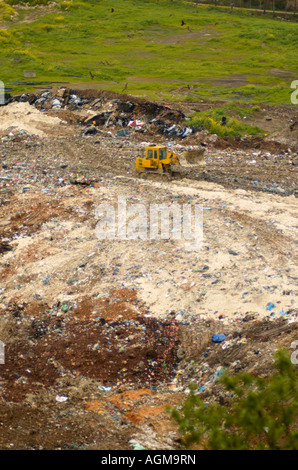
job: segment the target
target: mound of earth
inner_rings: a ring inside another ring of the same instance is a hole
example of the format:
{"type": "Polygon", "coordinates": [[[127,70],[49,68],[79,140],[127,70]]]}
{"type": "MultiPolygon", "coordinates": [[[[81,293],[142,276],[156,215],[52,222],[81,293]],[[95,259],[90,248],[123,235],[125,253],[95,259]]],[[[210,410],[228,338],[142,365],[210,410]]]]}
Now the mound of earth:
{"type": "Polygon", "coordinates": [[[78,92],[59,90],[42,97],[44,92],[18,97],[1,109],[0,168],[0,339],[4,354],[0,359],[0,448],[12,450],[71,449],[94,450],[181,450],[178,430],[167,410],[167,405],[178,407],[187,398],[190,382],[208,405],[216,400],[226,404],[229,398],[217,379],[225,372],[247,371],[264,376],[273,374],[274,355],[280,347],[292,352],[297,335],[297,150],[286,143],[260,138],[225,140],[204,133],[182,136],[181,116],[189,112],[170,109],[166,104],[150,103],[128,96],[96,91],[78,92]],[[190,250],[188,240],[176,235],[184,225],[183,211],[178,224],[169,218],[169,228],[160,225],[157,238],[141,237],[134,224],[133,209],[142,208],[150,220],[150,208],[157,205],[200,208],[203,236],[201,246],[190,250]],[[159,142],[181,154],[204,151],[205,166],[184,162],[182,179],[169,181],[140,180],[135,173],[135,161],[147,144],[159,142]],[[115,236],[109,238],[98,232],[101,210],[105,206],[115,217],[115,236]],[[119,206],[125,200],[127,213],[124,237],[118,224],[119,206]],[[215,342],[212,335],[224,335],[222,342],[215,342]]]}

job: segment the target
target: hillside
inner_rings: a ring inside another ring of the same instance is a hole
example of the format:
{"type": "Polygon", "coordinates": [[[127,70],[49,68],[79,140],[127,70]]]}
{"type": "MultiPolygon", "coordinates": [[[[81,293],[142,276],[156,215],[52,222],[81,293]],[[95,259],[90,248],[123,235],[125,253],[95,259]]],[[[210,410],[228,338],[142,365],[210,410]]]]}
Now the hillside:
{"type": "Polygon", "coordinates": [[[291,82],[297,78],[297,61],[296,54],[298,42],[297,26],[294,21],[283,21],[278,16],[274,19],[269,16],[257,17],[241,12],[217,9],[212,7],[165,0],[158,2],[107,1],[101,2],[80,2],[74,0],[54,2],[48,5],[22,6],[14,5],[0,10],[1,81],[15,92],[27,91],[31,83],[40,86],[56,82],[77,86],[81,85],[133,94],[160,100],[183,100],[196,101],[201,99],[242,101],[290,104],[291,82]]]}
{"type": "Polygon", "coordinates": [[[233,397],[217,381],[226,371],[232,376],[241,371],[264,377],[272,376],[275,353],[281,348],[297,357],[297,266],[298,124],[297,105],[291,103],[291,81],[297,78],[297,25],[292,22],[176,2],[105,1],[101,2],[59,2],[37,6],[0,4],[1,73],[6,87],[5,104],[0,106],[0,450],[96,450],[95,460],[106,451],[157,451],[162,455],[183,452],[177,425],[170,416],[166,406],[180,407],[188,395],[190,383],[207,406],[213,403],[228,405],[233,397]],[[187,224],[187,213],[181,212],[159,228],[156,238],[137,230],[135,214],[142,210],[151,229],[151,209],[157,206],[196,210],[202,215],[196,228],[203,235],[200,246],[189,246],[189,238],[177,236],[187,224]],[[136,158],[145,155],[145,146],[161,144],[179,154],[181,178],[140,177],[136,172],[136,158]],[[98,230],[105,219],[117,231],[109,237],[98,230]],[[186,158],[194,153],[204,157],[199,164],[186,158]],[[118,221],[125,200],[125,226],[118,221]],[[108,220],[103,217],[103,207],[111,214],[108,220]]]}
{"type": "MultiPolygon", "coordinates": [[[[273,356],[281,346],[290,352],[297,335],[297,148],[287,139],[282,142],[246,136],[242,139],[220,138],[203,131],[183,137],[180,132],[185,106],[175,110],[168,105],[107,91],[60,89],[46,93],[40,110],[40,94],[15,97],[14,101],[0,109],[1,127],[0,153],[2,165],[0,184],[1,193],[0,338],[5,344],[5,364],[0,365],[1,426],[0,448],[4,449],[179,450],[179,435],[166,410],[166,405],[177,406],[187,396],[189,384],[195,382],[198,392],[208,402],[227,399],[216,380],[224,370],[234,373],[241,369],[265,376],[272,374],[273,356]],[[183,239],[101,239],[95,232],[100,218],[96,210],[102,204],[117,207],[119,197],[125,198],[128,207],[140,203],[148,210],[151,204],[199,205],[204,211],[203,247],[188,252],[183,239]],[[135,157],[143,154],[147,143],[162,143],[181,154],[204,144],[206,167],[190,166],[183,162],[183,178],[178,181],[155,181],[139,179],[135,173],[135,157]],[[225,334],[224,343],[212,342],[213,334],[225,334]],[[61,109],[53,109],[52,98],[61,102],[61,109]],[[145,124],[128,127],[135,120],[145,124]],[[70,97],[66,105],[63,96],[70,97]]],[[[274,108],[274,116],[290,120],[284,109],[274,108]]]]}

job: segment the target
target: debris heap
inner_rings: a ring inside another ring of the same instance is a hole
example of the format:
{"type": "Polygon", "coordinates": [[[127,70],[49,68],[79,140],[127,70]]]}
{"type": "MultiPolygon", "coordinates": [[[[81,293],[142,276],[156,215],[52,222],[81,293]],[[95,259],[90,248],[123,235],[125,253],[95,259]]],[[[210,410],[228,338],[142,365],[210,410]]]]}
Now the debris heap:
{"type": "MultiPolygon", "coordinates": [[[[23,102],[27,102],[35,107],[39,110],[48,112],[55,111],[72,111],[72,121],[75,112],[76,114],[78,123],[86,127],[85,131],[88,133],[96,133],[96,126],[102,126],[108,127],[115,126],[123,129],[122,134],[127,136],[132,130],[143,132],[150,129],[169,138],[185,138],[194,132],[194,130],[184,125],[186,117],[181,111],[143,99],[131,96],[103,90],[83,90],[79,92],[65,87],[52,91],[42,91],[38,94],[32,93],[24,94],[14,97],[12,101],[23,102]]],[[[65,116],[67,121],[67,114],[62,115],[65,116]]]]}

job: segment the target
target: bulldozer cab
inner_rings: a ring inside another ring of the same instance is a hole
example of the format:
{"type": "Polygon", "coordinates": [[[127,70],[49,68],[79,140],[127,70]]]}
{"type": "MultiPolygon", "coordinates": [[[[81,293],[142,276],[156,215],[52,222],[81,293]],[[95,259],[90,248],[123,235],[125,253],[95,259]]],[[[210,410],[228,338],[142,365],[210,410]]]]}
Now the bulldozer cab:
{"type": "Polygon", "coordinates": [[[167,157],[167,151],[166,147],[147,147],[146,150],[146,159],[151,160],[153,160],[152,159],[156,161],[159,160],[165,160],[167,157]]]}
{"type": "Polygon", "coordinates": [[[180,166],[180,162],[177,155],[171,151],[169,152],[166,146],[156,146],[152,145],[152,146],[145,147],[145,158],[136,157],[136,170],[138,174],[147,179],[146,173],[148,175],[161,175],[169,180],[170,180],[173,174],[177,174],[179,172],[173,170],[172,165],[180,166]]]}

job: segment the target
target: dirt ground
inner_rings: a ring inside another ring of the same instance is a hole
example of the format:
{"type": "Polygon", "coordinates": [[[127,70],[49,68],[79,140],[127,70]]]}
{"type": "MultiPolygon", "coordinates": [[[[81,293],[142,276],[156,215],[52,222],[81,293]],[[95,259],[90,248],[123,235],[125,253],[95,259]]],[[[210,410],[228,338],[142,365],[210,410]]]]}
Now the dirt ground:
{"type": "Polygon", "coordinates": [[[291,345],[297,338],[297,193],[297,107],[265,107],[259,119],[269,132],[265,138],[221,139],[200,131],[183,138],[162,133],[153,120],[182,127],[183,118],[196,108],[205,109],[210,103],[187,104],[150,103],[127,96],[89,90],[78,93],[84,99],[79,107],[65,105],[58,109],[40,109],[33,100],[14,101],[0,108],[0,340],[5,346],[5,359],[0,366],[0,449],[7,450],[137,450],[180,450],[178,429],[165,407],[178,406],[187,396],[190,383],[194,383],[207,403],[228,398],[216,380],[226,370],[232,373],[242,370],[264,375],[272,374],[275,352],[281,347],[291,351],[291,345]],[[160,236],[156,239],[130,239],[134,230],[127,225],[128,239],[100,238],[97,231],[99,220],[98,209],[104,203],[117,210],[120,198],[125,198],[128,207],[138,204],[148,209],[153,204],[183,204],[200,207],[203,215],[203,242],[199,249],[186,250],[186,240],[160,236]],[[145,144],[164,143],[179,153],[203,146],[205,153],[205,166],[191,166],[182,159],[183,178],[179,180],[163,181],[137,178],[134,158],[143,154],[145,144]],[[146,123],[135,127],[126,126],[132,117],[146,123]],[[214,334],[225,334],[225,340],[218,344],[211,339],[214,334]]]}

